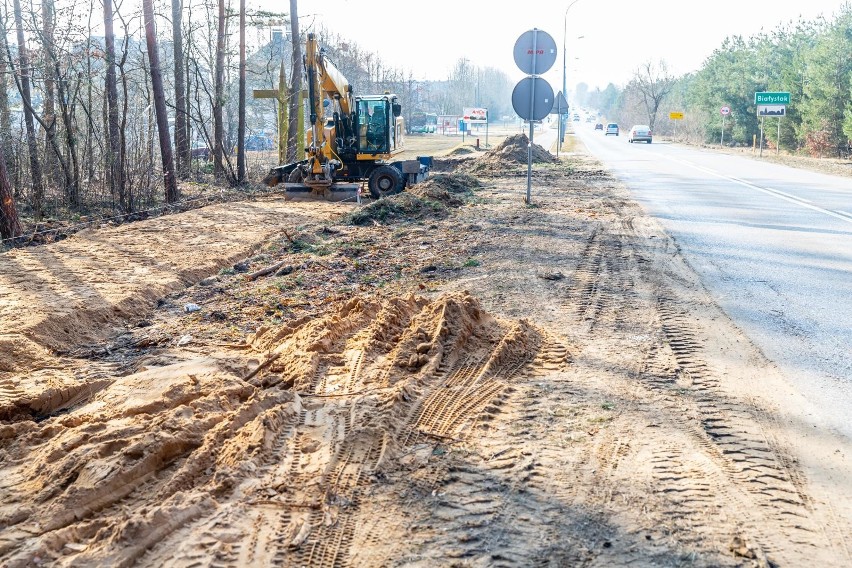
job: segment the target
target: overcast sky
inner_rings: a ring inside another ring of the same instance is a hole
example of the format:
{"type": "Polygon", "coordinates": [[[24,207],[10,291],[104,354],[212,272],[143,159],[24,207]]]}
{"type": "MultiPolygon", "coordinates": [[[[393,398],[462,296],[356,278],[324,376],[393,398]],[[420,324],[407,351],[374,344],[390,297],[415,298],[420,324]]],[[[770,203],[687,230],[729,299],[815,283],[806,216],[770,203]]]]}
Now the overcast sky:
{"type": "MultiPolygon", "coordinates": [[[[621,86],[628,81],[637,67],[645,61],[664,59],[675,74],[694,71],[728,35],[749,36],[774,29],[783,22],[814,19],[821,15],[831,19],[845,0],[589,0],[566,1],[456,0],[398,0],[394,2],[366,2],[362,0],[314,0],[299,2],[300,21],[303,31],[322,25],[377,55],[389,65],[412,70],[415,79],[445,80],[459,58],[467,58],[475,66],[500,68],[516,81],[524,77],[513,60],[513,48],[519,36],[532,28],[543,30],[553,37],[558,49],[556,63],[544,76],[556,92],[561,89],[564,66],[569,92],[580,80],[603,89],[610,81],[621,86]]],[[[289,3],[284,0],[254,0],[254,6],[277,11],[289,11],[289,3]]]]}

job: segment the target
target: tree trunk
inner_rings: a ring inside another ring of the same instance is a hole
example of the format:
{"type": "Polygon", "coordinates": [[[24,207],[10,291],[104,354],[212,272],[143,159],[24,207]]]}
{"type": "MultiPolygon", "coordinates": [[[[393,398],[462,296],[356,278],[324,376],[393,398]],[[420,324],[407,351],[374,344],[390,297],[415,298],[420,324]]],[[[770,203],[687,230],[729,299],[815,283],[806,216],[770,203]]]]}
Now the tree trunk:
{"type": "Polygon", "coordinates": [[[245,183],[246,173],[245,139],[246,121],[246,57],[245,34],[245,0],[240,0],[239,43],[239,80],[238,123],[238,133],[237,180],[237,184],[245,183]]]}
{"type": "MultiPolygon", "coordinates": [[[[125,69],[129,52],[129,38],[130,34],[127,23],[124,22],[122,53],[122,57],[117,63],[119,74],[118,79],[122,88],[122,103],[121,112],[118,117],[119,131],[119,143],[118,168],[121,173],[126,195],[127,208],[126,212],[131,213],[134,209],[134,189],[133,184],[128,182],[127,137],[130,96],[128,89],[128,73],[125,69]]],[[[148,83],[146,79],[146,93],[148,83]]]]}
{"type": "Polygon", "coordinates": [[[53,0],[42,0],[41,10],[42,14],[42,31],[44,71],[43,83],[44,87],[44,94],[42,120],[45,132],[45,173],[48,181],[56,185],[61,185],[64,181],[67,187],[67,180],[63,180],[60,170],[59,157],[55,151],[58,147],[56,139],[56,131],[57,117],[55,107],[55,87],[53,63],[54,59],[54,26],[55,12],[53,0]]]}
{"type": "Polygon", "coordinates": [[[20,82],[18,84],[19,91],[22,98],[31,172],[31,179],[33,192],[32,199],[32,204],[35,220],[38,221],[42,219],[44,190],[41,166],[38,155],[38,146],[35,132],[29,76],[29,65],[24,34],[20,0],[13,0],[14,17],[16,25],[18,48],[20,82]]]}
{"type": "Polygon", "coordinates": [[[20,236],[22,231],[19,222],[13,195],[12,187],[9,180],[4,151],[4,147],[0,144],[0,238],[6,239],[20,236]]]}
{"type": "Polygon", "coordinates": [[[113,7],[112,0],[103,0],[104,14],[105,36],[106,71],[105,86],[106,91],[108,143],[107,162],[107,177],[113,199],[118,198],[119,210],[128,211],[131,205],[126,201],[124,172],[120,160],[121,149],[118,113],[118,98],[116,72],[115,37],[113,27],[113,7]]]}
{"type": "Polygon", "coordinates": [[[58,80],[57,85],[58,102],[64,128],[67,147],[69,164],[64,163],[64,158],[59,157],[66,180],[66,196],[70,207],[76,209],[81,205],[79,192],[80,188],[80,176],[77,152],[76,131],[73,118],[74,112],[73,108],[79,87],[79,83],[75,86],[73,96],[66,92],[66,88],[71,85],[61,79],[59,65],[56,61],[54,65],[55,76],[58,80]]]}
{"type": "Polygon", "coordinates": [[[303,67],[300,35],[298,21],[297,0],[290,0],[290,15],[292,46],[292,68],[288,118],[289,116],[287,150],[287,162],[291,163],[297,160],[297,145],[300,139],[300,119],[302,115],[301,98],[302,72],[303,67]]]}
{"type": "MultiPolygon", "coordinates": [[[[0,147],[3,150],[7,176],[11,175],[13,166],[12,145],[11,117],[8,99],[8,67],[6,59],[8,53],[5,33],[0,33],[0,64],[0,147]]],[[[9,181],[14,186],[16,185],[10,176],[9,181]]]]}
{"type": "Polygon", "coordinates": [[[177,175],[181,179],[186,179],[189,175],[189,171],[191,159],[187,125],[186,81],[184,73],[184,57],[182,29],[182,0],[172,0],[172,21],[174,64],[175,116],[175,139],[177,175]]]}
{"type": "Polygon", "coordinates": [[[162,164],[163,170],[165,190],[165,198],[167,203],[175,203],[179,198],[175,174],[168,123],[166,103],[156,39],[156,27],[154,17],[153,0],[143,0],[143,11],[147,48],[150,65],[150,72],[162,164]]]}
{"type": "Polygon", "coordinates": [[[224,89],[225,38],[225,0],[218,0],[218,22],[214,77],[215,82],[213,107],[214,129],[214,146],[213,150],[214,160],[214,176],[219,180],[224,179],[225,171],[223,155],[224,151],[224,127],[223,123],[224,89]]]}
{"type": "MultiPolygon", "coordinates": [[[[86,133],[83,144],[83,154],[82,161],[86,169],[85,176],[88,186],[90,186],[95,176],[94,152],[93,87],[93,81],[89,80],[86,83],[86,98],[85,103],[81,103],[84,109],[84,113],[86,116],[86,133]]],[[[87,24],[87,46],[86,69],[87,77],[92,77],[92,20],[94,12],[94,1],[90,0],[89,7],[89,12],[87,24]]]]}

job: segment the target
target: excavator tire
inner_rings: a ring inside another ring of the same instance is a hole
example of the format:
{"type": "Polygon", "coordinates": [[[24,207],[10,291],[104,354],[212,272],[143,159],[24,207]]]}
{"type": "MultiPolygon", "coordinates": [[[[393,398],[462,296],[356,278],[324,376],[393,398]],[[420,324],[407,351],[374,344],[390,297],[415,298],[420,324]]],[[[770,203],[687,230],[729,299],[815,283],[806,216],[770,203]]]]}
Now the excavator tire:
{"type": "Polygon", "coordinates": [[[373,170],[369,177],[368,186],[370,192],[373,198],[378,199],[387,196],[399,193],[403,188],[403,182],[402,175],[399,170],[392,166],[386,165],[382,165],[373,170]]]}

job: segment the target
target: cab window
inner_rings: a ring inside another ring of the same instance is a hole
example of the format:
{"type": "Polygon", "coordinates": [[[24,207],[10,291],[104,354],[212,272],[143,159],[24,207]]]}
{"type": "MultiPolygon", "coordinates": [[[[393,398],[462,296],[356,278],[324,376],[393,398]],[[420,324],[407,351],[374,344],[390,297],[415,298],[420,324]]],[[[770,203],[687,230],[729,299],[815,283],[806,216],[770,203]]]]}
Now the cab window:
{"type": "Polygon", "coordinates": [[[359,146],[362,151],[370,153],[388,153],[388,132],[390,123],[386,111],[386,103],[382,100],[361,100],[358,105],[359,121],[359,146]]]}

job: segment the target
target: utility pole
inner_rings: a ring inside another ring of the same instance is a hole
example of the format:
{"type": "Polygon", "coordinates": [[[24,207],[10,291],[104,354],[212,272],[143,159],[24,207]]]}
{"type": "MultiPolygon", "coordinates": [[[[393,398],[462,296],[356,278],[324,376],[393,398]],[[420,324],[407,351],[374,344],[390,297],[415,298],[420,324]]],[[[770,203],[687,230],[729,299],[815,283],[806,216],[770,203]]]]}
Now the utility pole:
{"type": "MultiPolygon", "coordinates": [[[[567,60],[566,53],[567,19],[567,14],[571,7],[580,0],[573,0],[566,8],[564,15],[563,42],[563,67],[562,90],[563,96],[565,96],[567,101],[567,60]]],[[[559,149],[564,139],[565,129],[565,114],[560,114],[559,121],[559,139],[557,148],[559,149]]],[[[568,110],[566,107],[566,114],[568,110]]]]}

